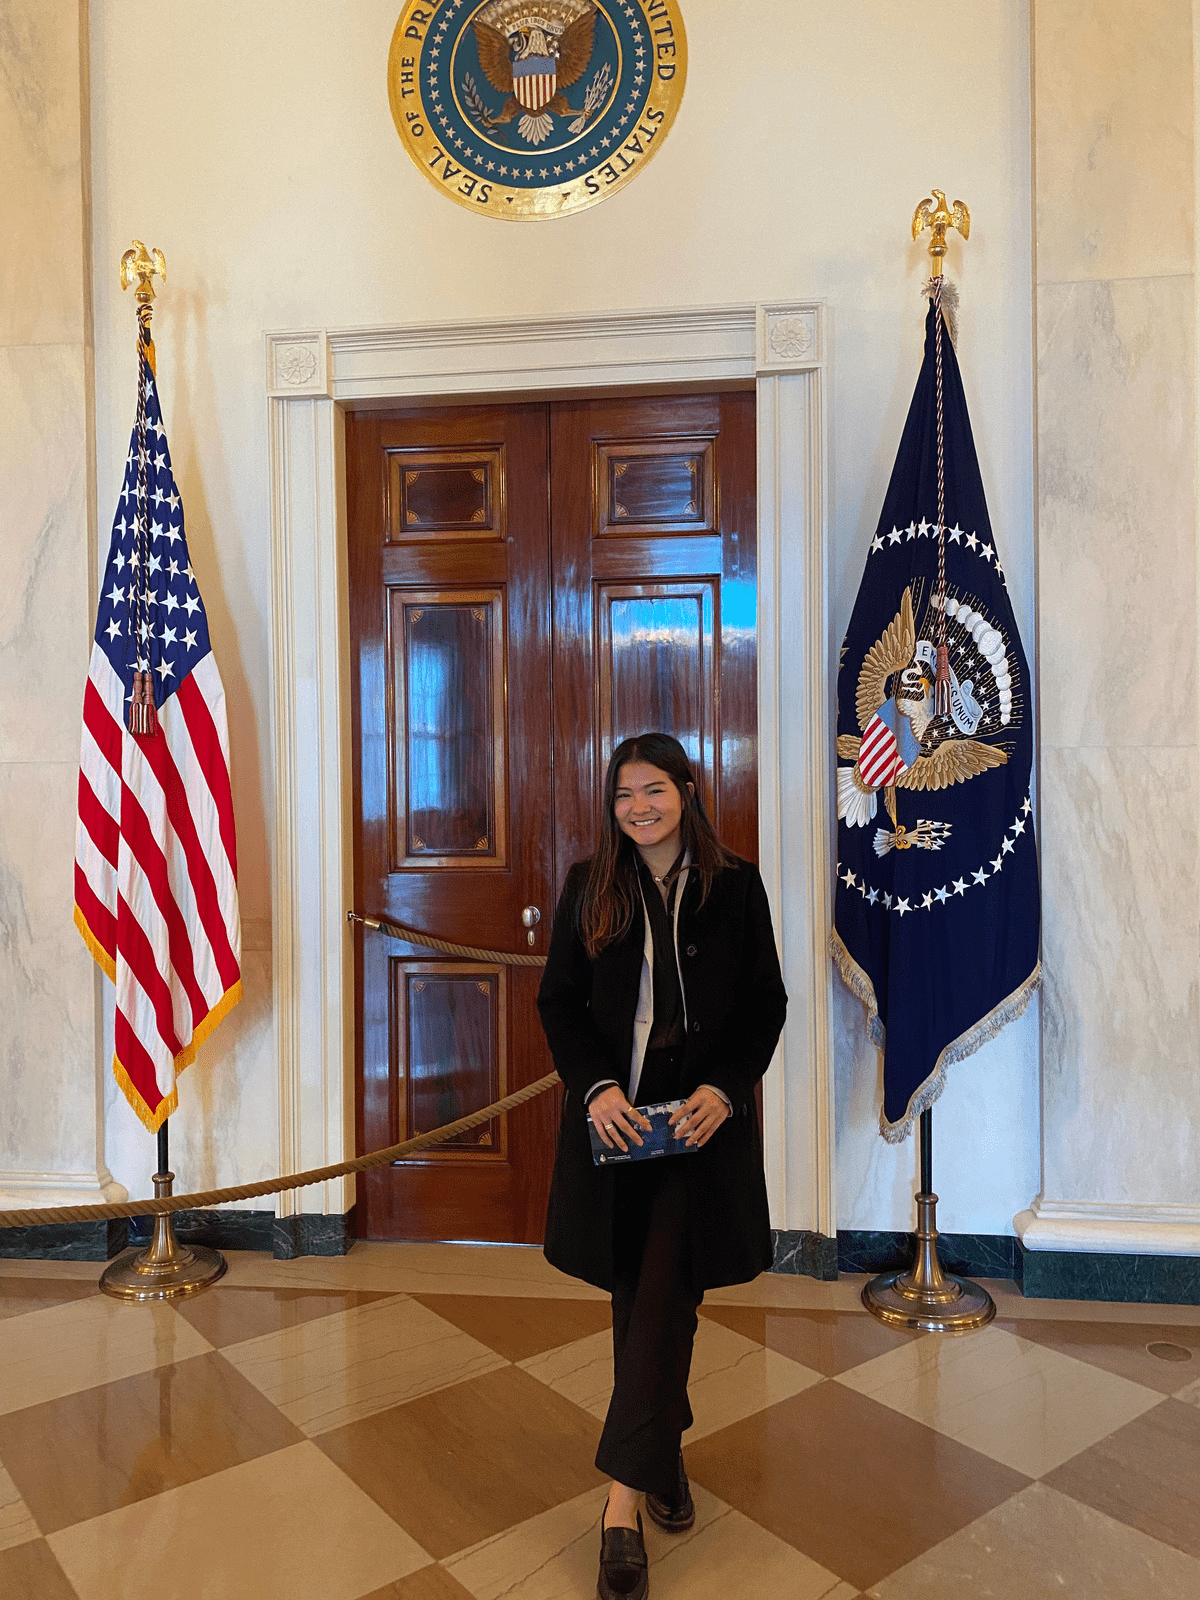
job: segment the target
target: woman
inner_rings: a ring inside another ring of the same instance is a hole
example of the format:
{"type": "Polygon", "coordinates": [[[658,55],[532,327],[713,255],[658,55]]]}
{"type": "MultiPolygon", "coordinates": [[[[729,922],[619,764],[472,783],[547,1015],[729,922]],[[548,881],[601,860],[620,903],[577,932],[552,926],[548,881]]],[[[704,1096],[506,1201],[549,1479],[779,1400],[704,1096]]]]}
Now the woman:
{"type": "Polygon", "coordinates": [[[618,745],[607,768],[600,842],[593,858],[571,867],[558,905],[538,1006],[557,1070],[566,1085],[544,1251],[555,1267],[612,1292],[615,1385],[595,1463],[612,1481],[601,1527],[600,1596],[637,1600],[646,1593],[647,1571],[638,1500],[643,1492],[650,1517],[669,1532],[692,1526],[694,1508],[680,1450],[681,1433],[692,1423],[687,1386],[698,1309],[705,1289],[751,1280],[771,1264],[772,1251],[754,1088],[770,1062],[787,1008],[766,896],[757,869],[722,847],[705,813],[685,751],[670,735],[647,733],[618,745]],[[614,1154],[639,1143],[650,1124],[638,1108],[674,1100],[684,1102],[669,1120],[681,1151],[660,1160],[594,1165],[587,1121],[614,1154]]]}

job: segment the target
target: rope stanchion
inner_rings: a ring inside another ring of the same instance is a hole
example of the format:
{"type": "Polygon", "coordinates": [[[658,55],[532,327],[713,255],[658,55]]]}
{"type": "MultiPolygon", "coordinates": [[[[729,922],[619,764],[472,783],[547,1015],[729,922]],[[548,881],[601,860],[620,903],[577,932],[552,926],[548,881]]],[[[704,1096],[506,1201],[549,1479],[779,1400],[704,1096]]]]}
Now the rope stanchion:
{"type": "Polygon", "coordinates": [[[440,939],[385,918],[378,918],[351,911],[347,913],[347,921],[358,923],[396,939],[426,947],[444,954],[520,967],[540,967],[545,965],[546,957],[541,955],[498,951],[463,945],[440,939]]]}
{"type": "Polygon", "coordinates": [[[561,1081],[556,1073],[551,1073],[473,1114],[392,1146],[338,1164],[248,1184],[157,1199],[118,1203],[31,1209],[0,1212],[0,1229],[167,1214],[184,1209],[200,1209],[228,1202],[285,1192],[384,1165],[448,1140],[549,1091],[561,1081]]]}
{"type": "MultiPolygon", "coordinates": [[[[388,1147],[334,1165],[238,1186],[131,1202],[0,1211],[0,1229],[164,1215],[186,1209],[201,1209],[235,1201],[282,1193],[384,1165],[456,1137],[549,1091],[561,1081],[554,1071],[486,1107],[443,1126],[388,1147]]],[[[445,941],[387,919],[370,917],[351,911],[346,918],[398,939],[430,948],[441,953],[523,967],[544,967],[545,956],[486,950],[445,941]]]]}

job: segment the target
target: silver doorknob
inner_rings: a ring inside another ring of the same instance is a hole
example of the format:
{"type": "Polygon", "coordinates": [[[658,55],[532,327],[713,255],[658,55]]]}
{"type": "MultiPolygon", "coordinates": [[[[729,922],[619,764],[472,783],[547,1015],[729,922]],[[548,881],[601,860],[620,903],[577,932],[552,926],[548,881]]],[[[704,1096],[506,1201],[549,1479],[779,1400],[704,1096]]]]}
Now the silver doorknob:
{"type": "Polygon", "coordinates": [[[533,946],[535,942],[535,935],[533,930],[542,918],[538,907],[530,905],[523,908],[521,915],[522,924],[527,929],[527,942],[529,946],[533,946]]]}

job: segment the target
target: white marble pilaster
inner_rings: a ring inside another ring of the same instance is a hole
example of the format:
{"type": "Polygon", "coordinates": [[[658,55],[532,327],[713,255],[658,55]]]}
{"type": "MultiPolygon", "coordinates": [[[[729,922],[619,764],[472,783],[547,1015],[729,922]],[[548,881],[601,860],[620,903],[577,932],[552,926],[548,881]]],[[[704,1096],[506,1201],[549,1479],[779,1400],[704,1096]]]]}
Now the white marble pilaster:
{"type": "Polygon", "coordinates": [[[5,0],[0,22],[3,58],[0,74],[0,210],[7,247],[0,253],[0,345],[68,344],[79,349],[88,337],[86,297],[85,181],[86,59],[87,6],[79,0],[5,0]]]}
{"type": "Polygon", "coordinates": [[[1195,1128],[1200,1127],[1200,884],[1196,442],[1195,112],[1192,0],[1157,0],[1132,8],[1110,0],[1083,9],[1064,0],[1037,0],[1034,11],[1038,352],[1039,645],[1043,736],[1040,793],[1043,888],[1043,1138],[1041,1191],[1015,1223],[1027,1249],[1200,1254],[1195,1128]]]}
{"type": "Polygon", "coordinates": [[[73,925],[73,860],[81,703],[93,622],[89,575],[94,559],[89,520],[92,478],[86,6],[78,0],[13,0],[3,8],[0,83],[0,232],[14,247],[0,253],[0,495],[4,527],[0,545],[0,1097],[6,1110],[0,1132],[0,1205],[22,1207],[125,1198],[103,1161],[97,972],[73,925]]]}

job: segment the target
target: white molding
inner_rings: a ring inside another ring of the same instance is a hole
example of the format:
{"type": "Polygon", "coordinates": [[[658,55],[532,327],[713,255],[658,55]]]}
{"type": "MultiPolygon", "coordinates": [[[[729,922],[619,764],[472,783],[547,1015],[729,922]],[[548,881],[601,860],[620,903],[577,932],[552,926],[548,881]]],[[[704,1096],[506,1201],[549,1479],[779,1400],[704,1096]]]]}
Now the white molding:
{"type": "Polygon", "coordinates": [[[1098,1253],[1145,1254],[1200,1257],[1200,1206],[1120,1204],[1048,1201],[1040,1197],[1013,1219],[1017,1235],[1026,1249],[1098,1253]]]}
{"type": "Polygon", "coordinates": [[[98,1170],[76,1172],[0,1170],[0,1208],[15,1209],[93,1204],[123,1203],[130,1198],[127,1189],[113,1179],[107,1168],[101,1164],[98,1170]]]}
{"type": "MultiPolygon", "coordinates": [[[[398,327],[278,331],[265,334],[272,549],[272,688],[277,800],[273,924],[282,1172],[338,1161],[353,1149],[353,943],[345,922],[352,886],[342,414],[345,405],[626,389],[755,384],[758,404],[760,850],[790,997],[788,1026],[765,1087],[767,1173],[774,1225],[834,1233],[831,966],[825,952],[830,909],[829,669],[826,645],[823,306],[798,301],[398,327]]],[[[286,1196],[282,1212],[343,1212],[354,1195],[351,1180],[286,1196]]]]}

